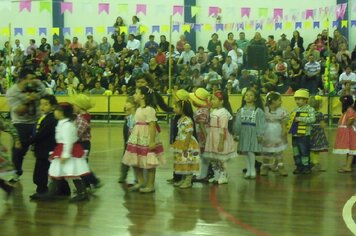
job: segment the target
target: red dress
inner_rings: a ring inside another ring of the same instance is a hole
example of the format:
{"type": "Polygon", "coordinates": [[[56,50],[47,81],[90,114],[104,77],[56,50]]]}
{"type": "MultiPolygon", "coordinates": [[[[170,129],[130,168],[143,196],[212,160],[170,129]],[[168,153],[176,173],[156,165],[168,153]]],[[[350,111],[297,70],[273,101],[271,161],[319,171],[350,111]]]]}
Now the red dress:
{"type": "Polygon", "coordinates": [[[338,128],[336,134],[336,139],[334,147],[333,153],[338,154],[347,154],[356,155],[356,128],[355,124],[351,125],[352,126],[347,126],[347,124],[350,120],[351,118],[356,119],[356,112],[353,108],[348,108],[346,112],[343,113],[338,123],[338,128]]]}

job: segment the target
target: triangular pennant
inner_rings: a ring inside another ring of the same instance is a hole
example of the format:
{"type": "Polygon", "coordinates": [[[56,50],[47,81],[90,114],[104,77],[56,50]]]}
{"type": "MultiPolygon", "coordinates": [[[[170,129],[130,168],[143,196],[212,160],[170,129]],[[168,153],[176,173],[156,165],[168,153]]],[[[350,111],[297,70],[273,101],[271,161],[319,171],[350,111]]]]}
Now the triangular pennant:
{"type": "Polygon", "coordinates": [[[43,27],[40,27],[38,30],[38,34],[40,37],[43,33],[44,36],[47,36],[47,28],[43,27]]]}
{"type": "Polygon", "coordinates": [[[52,35],[56,35],[59,36],[59,30],[61,30],[57,27],[53,27],[52,29],[51,27],[51,33],[52,35]]]}
{"type": "Polygon", "coordinates": [[[34,27],[29,27],[29,29],[28,27],[26,31],[27,35],[33,36],[36,35],[36,28],[34,27]]]}
{"type": "Polygon", "coordinates": [[[14,28],[14,34],[15,36],[19,34],[19,35],[23,35],[23,28],[14,28]]]}
{"type": "Polygon", "coordinates": [[[40,2],[39,3],[39,10],[40,12],[44,11],[51,12],[52,6],[51,2],[47,1],[42,1],[40,2]]]}
{"type": "Polygon", "coordinates": [[[192,6],[191,9],[191,13],[192,17],[195,17],[199,12],[200,14],[200,7],[196,6],[192,6]]]}

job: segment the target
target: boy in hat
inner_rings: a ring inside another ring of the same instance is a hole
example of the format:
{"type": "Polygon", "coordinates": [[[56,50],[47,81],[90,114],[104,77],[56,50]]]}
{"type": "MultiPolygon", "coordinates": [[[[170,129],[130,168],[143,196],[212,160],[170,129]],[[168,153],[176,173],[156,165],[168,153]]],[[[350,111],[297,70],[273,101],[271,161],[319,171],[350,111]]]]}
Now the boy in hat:
{"type": "Polygon", "coordinates": [[[308,105],[309,91],[305,89],[300,89],[295,92],[294,96],[297,106],[291,114],[289,123],[287,125],[287,129],[292,135],[292,142],[293,152],[296,168],[293,172],[293,174],[307,174],[311,173],[310,158],[310,140],[311,124],[315,122],[315,112],[313,108],[308,105]]]}

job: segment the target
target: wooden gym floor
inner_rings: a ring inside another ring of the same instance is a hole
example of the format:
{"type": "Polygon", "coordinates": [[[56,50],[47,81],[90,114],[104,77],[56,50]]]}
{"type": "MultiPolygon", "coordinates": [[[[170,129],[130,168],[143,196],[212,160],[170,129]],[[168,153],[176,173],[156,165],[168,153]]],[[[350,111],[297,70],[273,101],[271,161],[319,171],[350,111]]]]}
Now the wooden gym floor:
{"type": "MultiPolygon", "coordinates": [[[[337,173],[338,167],[344,163],[344,157],[330,154],[323,154],[320,159],[327,171],[306,176],[294,176],[290,173],[294,169],[290,147],[285,155],[289,177],[280,177],[271,172],[268,177],[259,177],[255,180],[244,180],[241,170],[245,167],[244,158],[240,156],[228,164],[229,183],[221,186],[197,183],[192,189],[180,190],[166,183],[166,179],[172,177],[172,160],[169,151],[169,128],[167,124],[161,124],[163,132],[161,137],[165,145],[167,164],[157,170],[156,191],[153,195],[127,192],[124,187],[117,183],[121,158],[123,150],[122,124],[114,123],[110,124],[94,123],[92,130],[92,153],[90,159],[91,167],[105,185],[93,194],[89,202],[70,204],[65,200],[54,202],[40,202],[30,201],[29,197],[34,191],[35,187],[32,181],[32,172],[34,161],[32,153],[27,154],[24,164],[24,174],[16,185],[16,190],[13,197],[8,203],[0,204],[0,235],[39,236],[64,236],[84,235],[88,236],[145,235],[163,236],[188,235],[256,235],[260,236],[319,235],[326,236],[353,235],[356,230],[355,222],[352,217],[356,212],[354,205],[356,200],[353,196],[356,192],[355,175],[337,173]]],[[[335,129],[327,129],[332,145],[335,129]]],[[[3,135],[4,144],[9,144],[9,136],[3,135]]],[[[133,181],[132,170],[128,181],[133,181]]]]}

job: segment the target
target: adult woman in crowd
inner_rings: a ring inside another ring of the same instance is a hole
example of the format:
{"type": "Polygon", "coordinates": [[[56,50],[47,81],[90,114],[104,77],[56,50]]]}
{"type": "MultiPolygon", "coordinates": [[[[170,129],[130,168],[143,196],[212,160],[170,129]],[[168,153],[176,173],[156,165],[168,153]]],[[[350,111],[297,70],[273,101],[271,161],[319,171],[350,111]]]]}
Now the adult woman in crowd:
{"type": "Polygon", "coordinates": [[[233,44],[237,43],[236,42],[236,39],[235,41],[234,36],[232,32],[231,32],[227,34],[229,35],[228,36],[223,45],[224,49],[224,50],[226,53],[233,49],[233,44]]]}
{"type": "Polygon", "coordinates": [[[304,41],[302,37],[301,38],[299,31],[298,32],[297,30],[293,32],[293,36],[291,40],[291,46],[292,48],[295,52],[298,58],[301,59],[302,53],[303,55],[304,49],[303,45],[304,41]]]}

